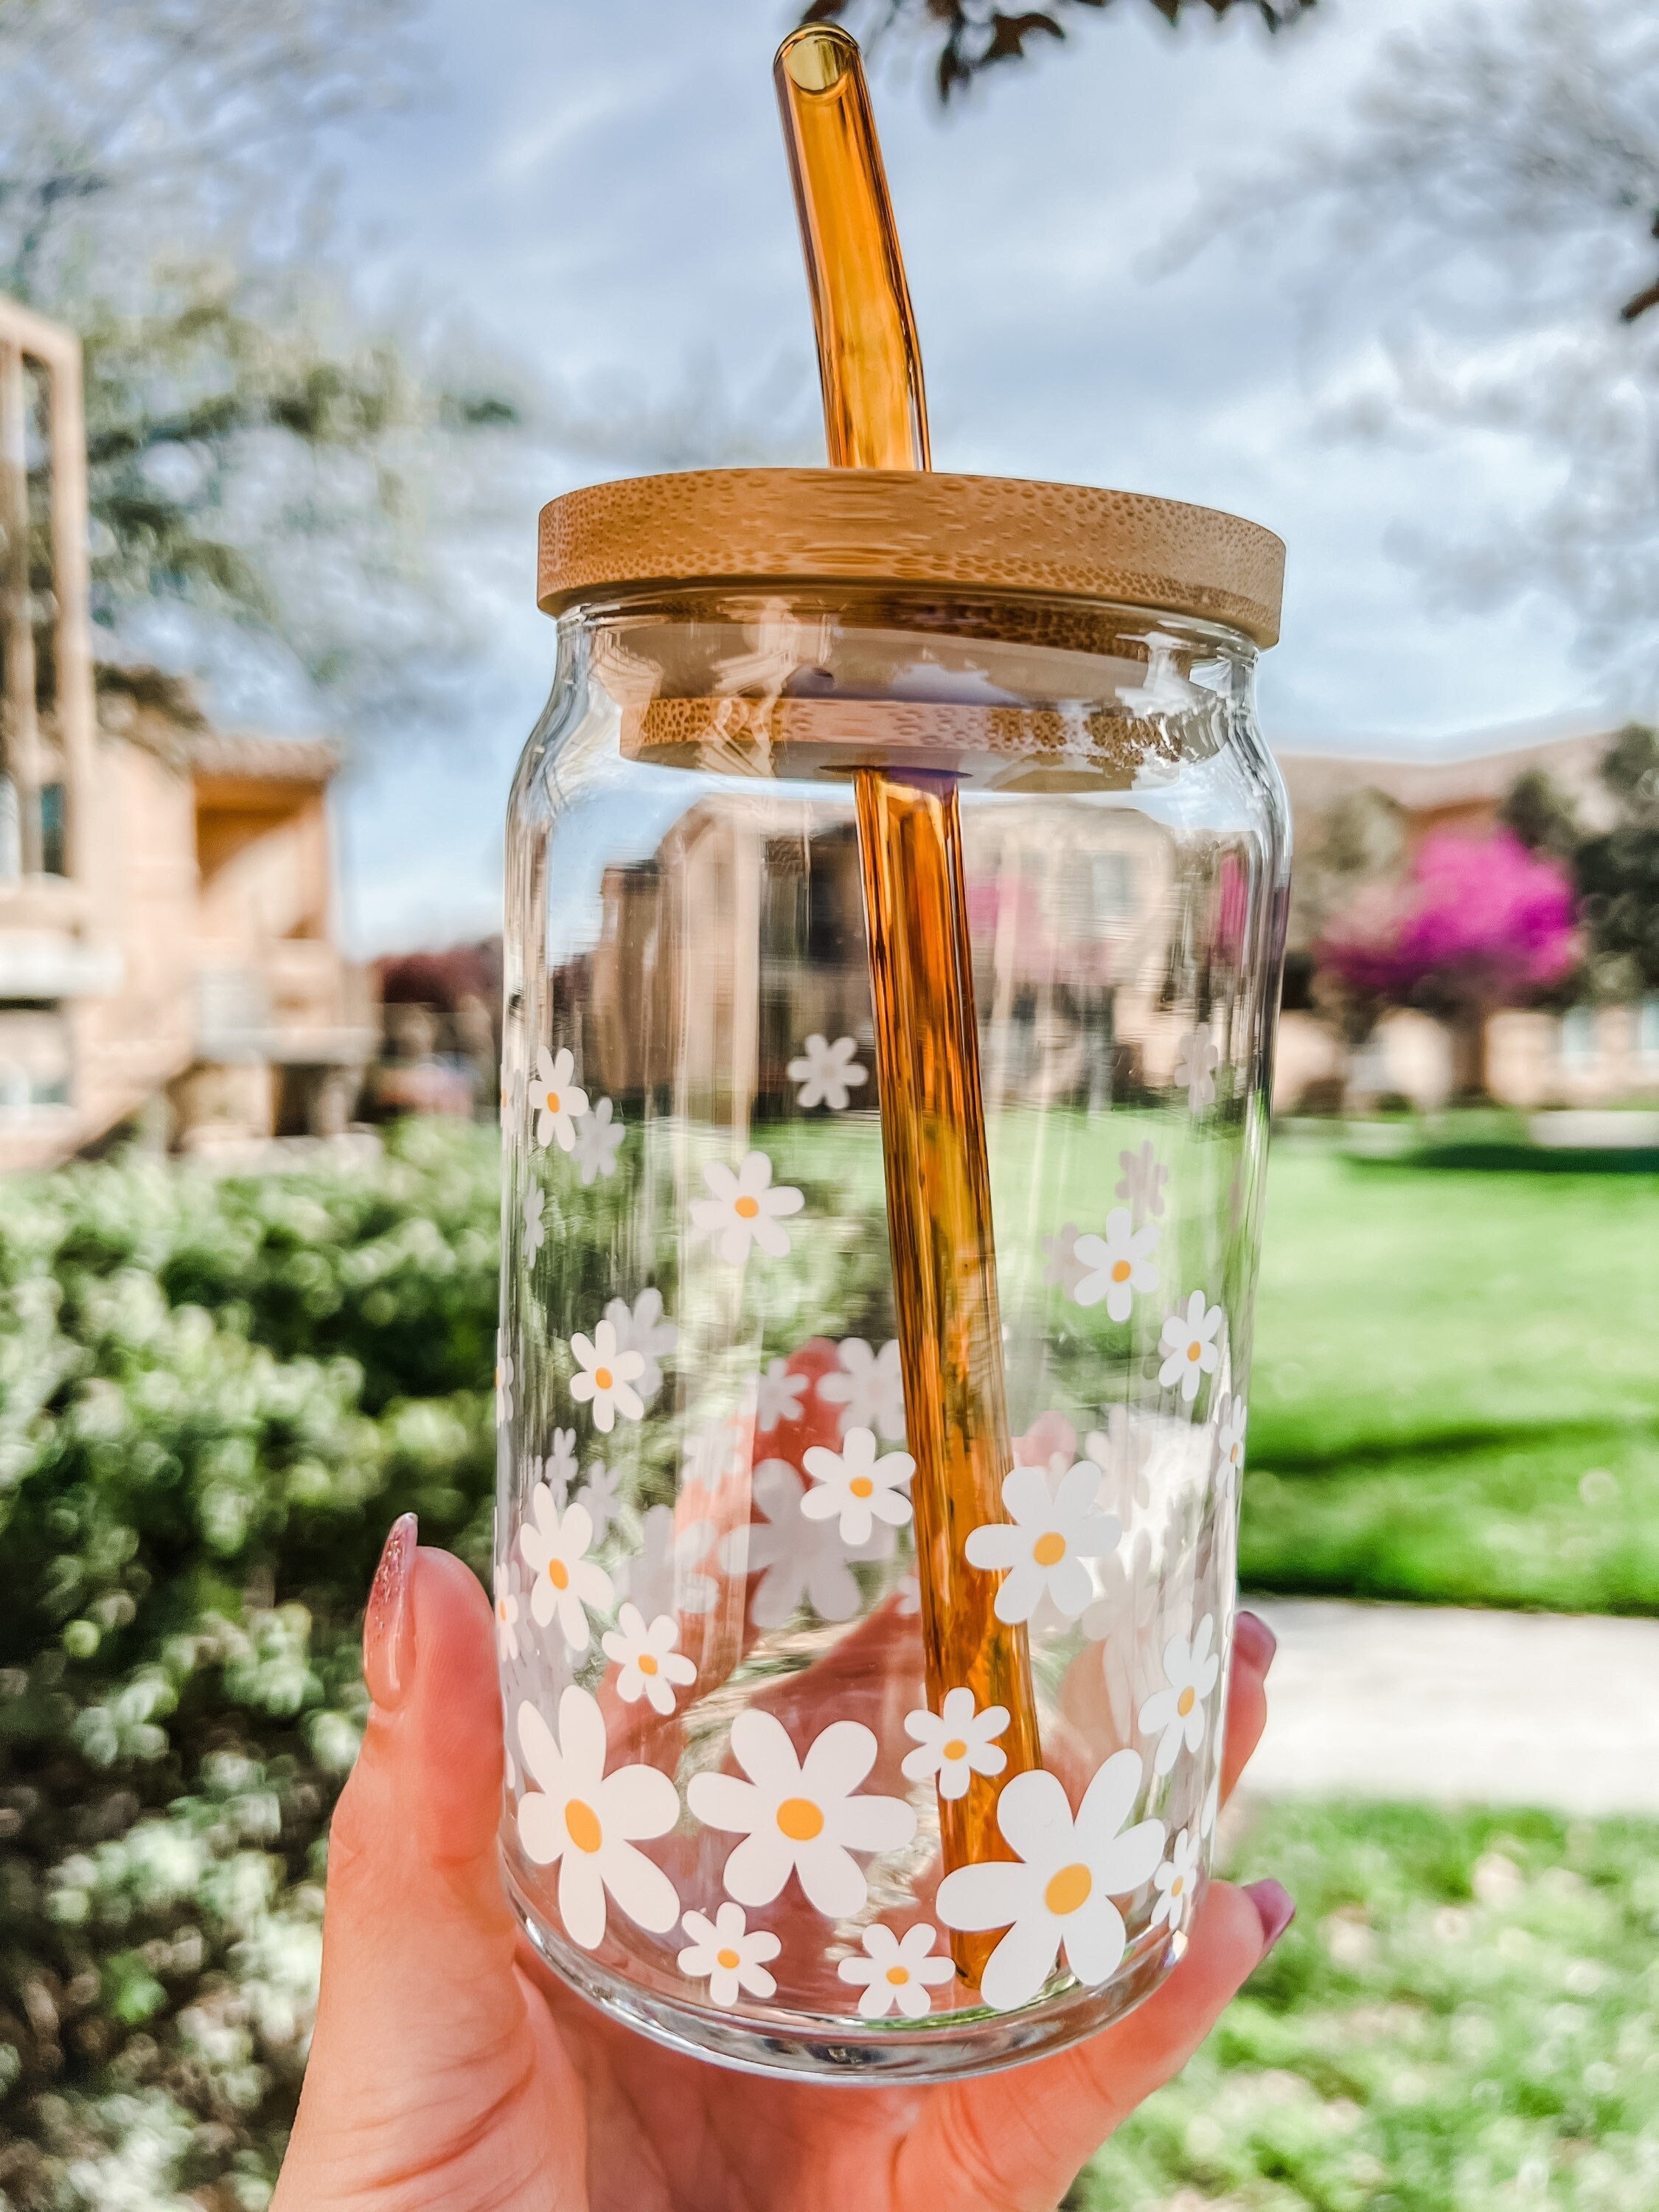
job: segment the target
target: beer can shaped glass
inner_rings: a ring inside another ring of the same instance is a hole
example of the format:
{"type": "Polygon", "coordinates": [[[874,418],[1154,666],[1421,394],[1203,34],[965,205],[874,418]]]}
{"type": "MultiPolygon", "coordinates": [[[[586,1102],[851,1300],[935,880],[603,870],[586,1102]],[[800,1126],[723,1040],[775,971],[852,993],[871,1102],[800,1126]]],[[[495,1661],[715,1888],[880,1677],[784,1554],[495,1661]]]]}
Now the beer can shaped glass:
{"type": "Polygon", "coordinates": [[[1155,1988],[1189,1941],[1217,1828],[1261,1209],[1289,861],[1287,805],[1254,716],[1253,665],[1277,635],[1283,548],[1266,530],[1207,509],[1077,487],[905,471],[699,471],[590,488],[543,514],[538,599],[556,625],[556,673],[515,779],[508,828],[495,1603],[507,1753],[501,1841],[506,1881],[532,1943],[579,1992],[662,2044],[772,2073],[921,2081],[1007,2064],[1088,2034],[1155,1988]]]}

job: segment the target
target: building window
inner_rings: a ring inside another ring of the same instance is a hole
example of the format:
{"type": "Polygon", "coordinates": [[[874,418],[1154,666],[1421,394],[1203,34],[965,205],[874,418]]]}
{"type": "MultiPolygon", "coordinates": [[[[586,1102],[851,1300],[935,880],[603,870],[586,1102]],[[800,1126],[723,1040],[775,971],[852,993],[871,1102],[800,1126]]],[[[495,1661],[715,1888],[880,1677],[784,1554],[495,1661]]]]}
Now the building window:
{"type": "Polygon", "coordinates": [[[1599,1056],[1596,1017],[1593,1007],[1579,1006],[1570,1009],[1561,1018],[1559,1042],[1559,1057],[1564,1068],[1582,1072],[1594,1066],[1599,1056]]]}
{"type": "Polygon", "coordinates": [[[40,1108],[68,1104],[70,1095],[70,1055],[69,1026],[62,1012],[52,1007],[0,1005],[0,1119],[25,1118],[40,1108]]]}
{"type": "Polygon", "coordinates": [[[41,842],[41,866],[44,874],[60,877],[66,875],[65,787],[60,781],[41,786],[39,796],[41,842]]]}
{"type": "Polygon", "coordinates": [[[1638,1056],[1645,1067],[1659,1067],[1659,995],[1649,995],[1638,1006],[1637,1017],[1637,1049],[1638,1056]]]}

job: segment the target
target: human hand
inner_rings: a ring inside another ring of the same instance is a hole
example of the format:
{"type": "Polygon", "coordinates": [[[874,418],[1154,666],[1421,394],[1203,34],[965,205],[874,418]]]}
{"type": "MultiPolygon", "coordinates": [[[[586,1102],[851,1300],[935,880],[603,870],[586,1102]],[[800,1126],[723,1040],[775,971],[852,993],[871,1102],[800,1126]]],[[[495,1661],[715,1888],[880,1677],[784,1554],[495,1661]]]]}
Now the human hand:
{"type": "MultiPolygon", "coordinates": [[[[271,2212],[1047,2212],[1113,2128],[1180,2069],[1291,1920],[1292,1904],[1278,1883],[1209,1884],[1185,1957],[1145,2004],[1086,2043],[1008,2072],[939,2087],[864,2088],[756,2078],[650,2046],[559,1985],[529,1951],[503,1893],[495,1856],[503,1765],[501,1715],[489,1605],[472,1574],[450,1554],[416,1548],[413,1516],[390,1534],[365,1623],[365,1668],[374,1705],[361,1756],[336,1811],[331,1837],[321,1996],[306,2085],[271,2212]]],[[[1236,1625],[1223,1787],[1229,1793],[1261,1735],[1273,1638],[1255,1615],[1242,1612],[1236,1625]]]]}

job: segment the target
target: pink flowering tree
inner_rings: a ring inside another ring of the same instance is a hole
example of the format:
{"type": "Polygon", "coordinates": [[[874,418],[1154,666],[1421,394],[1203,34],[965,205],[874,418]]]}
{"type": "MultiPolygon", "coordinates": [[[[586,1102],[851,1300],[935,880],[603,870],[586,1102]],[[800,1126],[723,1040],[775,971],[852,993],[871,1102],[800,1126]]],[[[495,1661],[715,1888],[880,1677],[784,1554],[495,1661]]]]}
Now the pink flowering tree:
{"type": "Polygon", "coordinates": [[[1372,1006],[1416,1006],[1447,1018],[1459,1043],[1458,1089],[1469,1092],[1484,1090],[1482,1040],[1486,1017],[1503,1007],[1528,1004],[1566,978],[1580,958],[1571,884],[1560,866],[1504,831],[1486,838],[1443,831],[1425,838],[1402,884],[1369,887],[1328,928],[1318,950],[1321,964],[1352,998],[1372,1006]]]}

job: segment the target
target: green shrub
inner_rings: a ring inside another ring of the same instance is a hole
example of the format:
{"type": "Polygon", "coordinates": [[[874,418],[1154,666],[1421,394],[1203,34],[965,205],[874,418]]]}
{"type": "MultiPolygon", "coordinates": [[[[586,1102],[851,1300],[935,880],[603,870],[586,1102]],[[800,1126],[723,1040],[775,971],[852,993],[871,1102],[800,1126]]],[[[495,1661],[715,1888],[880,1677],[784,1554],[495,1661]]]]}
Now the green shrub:
{"type": "Polygon", "coordinates": [[[302,2063],[319,1946],[323,1838],[365,1716],[358,1644],[362,1600],[389,1520],[413,1507],[427,1534],[487,1569],[495,1454],[489,1393],[496,1312],[497,1170],[495,1133],[419,1122],[393,1132],[382,1159],[238,1181],[133,1160],[0,1187],[0,2206],[36,2209],[258,2206],[270,2192],[302,2063]]]}

